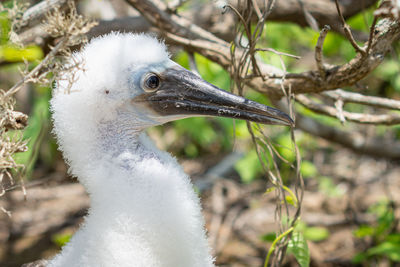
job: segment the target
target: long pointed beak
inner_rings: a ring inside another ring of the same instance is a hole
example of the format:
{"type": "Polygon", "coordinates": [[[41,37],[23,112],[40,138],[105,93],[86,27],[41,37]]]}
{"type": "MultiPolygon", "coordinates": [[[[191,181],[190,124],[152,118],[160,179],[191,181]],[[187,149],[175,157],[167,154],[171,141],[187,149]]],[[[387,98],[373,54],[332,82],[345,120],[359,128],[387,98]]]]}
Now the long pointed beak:
{"type": "Polygon", "coordinates": [[[213,116],[226,117],[245,120],[265,124],[294,126],[294,122],[287,114],[279,110],[244,98],[225,91],[211,84],[189,71],[178,65],[167,69],[160,74],[161,85],[155,92],[147,93],[141,97],[141,101],[145,101],[149,107],[161,116],[183,117],[200,116],[213,116]]]}

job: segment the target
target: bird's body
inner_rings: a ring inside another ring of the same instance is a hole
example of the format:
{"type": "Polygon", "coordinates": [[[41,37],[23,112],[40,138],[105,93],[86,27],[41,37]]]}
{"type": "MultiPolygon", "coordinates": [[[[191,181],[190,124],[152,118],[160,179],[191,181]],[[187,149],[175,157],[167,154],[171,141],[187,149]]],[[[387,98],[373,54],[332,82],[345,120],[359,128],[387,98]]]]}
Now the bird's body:
{"type": "Polygon", "coordinates": [[[156,150],[145,136],[141,136],[135,146],[122,150],[120,154],[109,154],[102,150],[103,156],[87,165],[88,170],[84,175],[96,178],[96,186],[87,186],[91,199],[91,208],[84,224],[79,231],[66,246],[61,254],[53,260],[50,266],[191,266],[205,267],[213,266],[207,243],[198,199],[193,190],[189,179],[178,166],[175,160],[167,154],[156,150]]]}
{"type": "Polygon", "coordinates": [[[86,188],[91,198],[91,207],[81,228],[63,249],[48,265],[53,267],[64,266],[106,267],[113,266],[201,267],[214,266],[207,240],[199,200],[192,187],[190,180],[177,163],[168,153],[159,151],[143,133],[146,128],[173,120],[196,115],[215,115],[241,118],[273,124],[291,124],[290,118],[278,111],[227,93],[212,86],[170,60],[164,45],[151,36],[115,33],[94,40],[76,57],[84,62],[84,70],[78,71],[69,93],[65,92],[68,82],[62,80],[54,91],[51,104],[56,135],[71,172],[86,188]]]}

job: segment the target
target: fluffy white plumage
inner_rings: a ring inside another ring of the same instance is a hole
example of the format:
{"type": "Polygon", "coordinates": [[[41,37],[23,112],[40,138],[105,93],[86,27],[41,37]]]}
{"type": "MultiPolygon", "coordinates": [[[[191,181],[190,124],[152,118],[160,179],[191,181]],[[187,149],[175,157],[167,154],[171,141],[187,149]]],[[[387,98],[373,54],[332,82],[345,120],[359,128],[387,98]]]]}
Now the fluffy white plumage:
{"type": "Polygon", "coordinates": [[[91,41],[77,56],[85,62],[84,71],[79,71],[70,93],[65,93],[66,82],[62,82],[55,88],[51,102],[55,131],[62,151],[71,171],[88,190],[91,200],[91,206],[84,223],[80,229],[56,257],[50,261],[49,266],[88,267],[94,266],[179,267],[205,267],[213,265],[206,237],[199,199],[194,192],[189,178],[184,173],[175,160],[167,153],[157,150],[142,132],[146,128],[163,122],[148,115],[133,105],[131,99],[142,90],[138,86],[138,73],[148,70],[148,66],[159,71],[176,64],[170,60],[165,45],[154,38],[145,35],[123,34],[114,33],[91,41]]]}

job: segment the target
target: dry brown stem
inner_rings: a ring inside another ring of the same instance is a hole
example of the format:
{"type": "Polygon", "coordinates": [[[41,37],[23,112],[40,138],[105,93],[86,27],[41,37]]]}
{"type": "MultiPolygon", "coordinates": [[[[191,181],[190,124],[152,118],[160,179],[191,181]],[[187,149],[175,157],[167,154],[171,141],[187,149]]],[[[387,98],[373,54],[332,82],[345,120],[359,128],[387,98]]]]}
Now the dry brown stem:
{"type": "Polygon", "coordinates": [[[400,110],[400,101],[396,100],[379,97],[371,96],[367,96],[357,93],[350,92],[339,89],[335,90],[322,92],[322,95],[326,96],[335,100],[341,99],[345,102],[352,103],[356,103],[376,107],[389,109],[400,110]]]}
{"type": "Polygon", "coordinates": [[[330,29],[331,28],[327,25],[325,25],[321,31],[318,39],[317,44],[315,48],[315,59],[320,75],[322,79],[325,79],[326,73],[325,67],[323,61],[322,48],[323,50],[323,44],[327,34],[330,29]]]}
{"type": "Polygon", "coordinates": [[[336,8],[338,12],[342,25],[344,33],[347,38],[353,47],[356,51],[364,56],[366,53],[366,51],[358,45],[353,36],[349,25],[346,22],[342,14],[339,4],[338,0],[335,0],[336,8]]]}
{"type": "Polygon", "coordinates": [[[31,82],[35,82],[39,78],[39,74],[45,66],[47,66],[51,59],[52,60],[53,60],[55,55],[59,52],[62,47],[63,49],[67,42],[67,38],[63,38],[39,64],[31,71],[25,75],[24,74],[23,78],[7,91],[4,96],[6,98],[10,97],[20,90],[25,84],[31,82]]]}
{"type": "MultiPolygon", "coordinates": [[[[25,19],[18,5],[14,5],[13,9],[8,10],[13,27],[11,29],[10,40],[11,41],[20,39],[17,33],[19,27],[24,26],[28,20],[40,14],[47,13],[46,18],[45,29],[49,35],[55,38],[59,38],[57,44],[51,48],[49,53],[30,71],[22,71],[23,76],[21,80],[16,83],[7,91],[0,90],[0,192],[0,196],[4,194],[6,190],[4,187],[4,178],[8,178],[7,185],[13,186],[15,182],[11,174],[11,170],[17,171],[24,168],[13,160],[14,153],[23,152],[27,150],[26,144],[22,139],[22,135],[19,131],[23,129],[27,124],[28,116],[20,112],[14,111],[15,102],[13,98],[14,94],[22,88],[28,83],[51,83],[56,76],[80,67],[81,62],[78,62],[69,69],[63,68],[60,58],[65,57],[70,57],[70,52],[69,47],[86,41],[85,35],[95,23],[87,20],[77,13],[74,2],[68,2],[69,12],[65,13],[57,6],[53,6],[59,1],[53,1],[44,3],[49,5],[46,8],[43,1],[41,5],[29,9],[25,19]],[[15,130],[14,135],[6,133],[10,129],[15,130]],[[53,11],[48,12],[52,7],[53,11]]],[[[24,195],[26,195],[24,184],[21,175],[18,175],[20,179],[19,182],[24,195]]],[[[72,73],[70,83],[74,82],[72,73]]]]}
{"type": "Polygon", "coordinates": [[[386,17],[397,20],[400,16],[400,6],[398,1],[394,0],[385,0],[383,1],[382,1],[381,5],[374,13],[375,16],[386,17]]]}
{"type": "MultiPolygon", "coordinates": [[[[376,114],[356,113],[348,112],[343,110],[340,112],[337,108],[324,104],[318,103],[309,98],[304,95],[299,94],[295,96],[296,101],[304,106],[309,109],[320,114],[324,114],[333,117],[341,118],[342,115],[346,120],[358,123],[371,124],[387,125],[391,125],[400,124],[400,115],[396,114],[376,114]]],[[[342,121],[344,119],[339,119],[342,121]]]]}
{"type": "Polygon", "coordinates": [[[372,157],[392,159],[396,160],[400,159],[400,144],[397,142],[390,141],[379,138],[369,138],[363,134],[357,131],[345,131],[341,130],[337,127],[330,127],[308,117],[301,115],[297,115],[297,127],[303,131],[310,134],[341,145],[359,154],[372,156],[372,157]]]}

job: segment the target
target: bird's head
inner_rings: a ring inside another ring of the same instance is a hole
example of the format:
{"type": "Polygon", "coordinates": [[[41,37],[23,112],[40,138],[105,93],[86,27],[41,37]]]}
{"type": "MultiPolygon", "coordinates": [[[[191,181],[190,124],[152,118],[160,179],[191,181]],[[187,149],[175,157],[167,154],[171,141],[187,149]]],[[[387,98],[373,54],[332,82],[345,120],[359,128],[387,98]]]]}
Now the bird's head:
{"type": "Polygon", "coordinates": [[[55,125],[55,130],[60,140],[70,138],[75,139],[82,138],[89,133],[95,134],[97,128],[104,126],[118,128],[113,132],[122,131],[142,130],[148,127],[183,118],[195,116],[216,116],[236,118],[266,124],[293,125],[291,118],[281,111],[240,97],[220,89],[180,66],[171,60],[164,44],[153,37],[141,34],[125,34],[113,33],[93,40],[80,52],[75,55],[75,59],[84,61],[83,68],[76,73],[73,78],[70,74],[60,81],[54,91],[51,103],[55,125]],[[74,81],[70,90],[66,90],[70,79],[74,81]]]}

